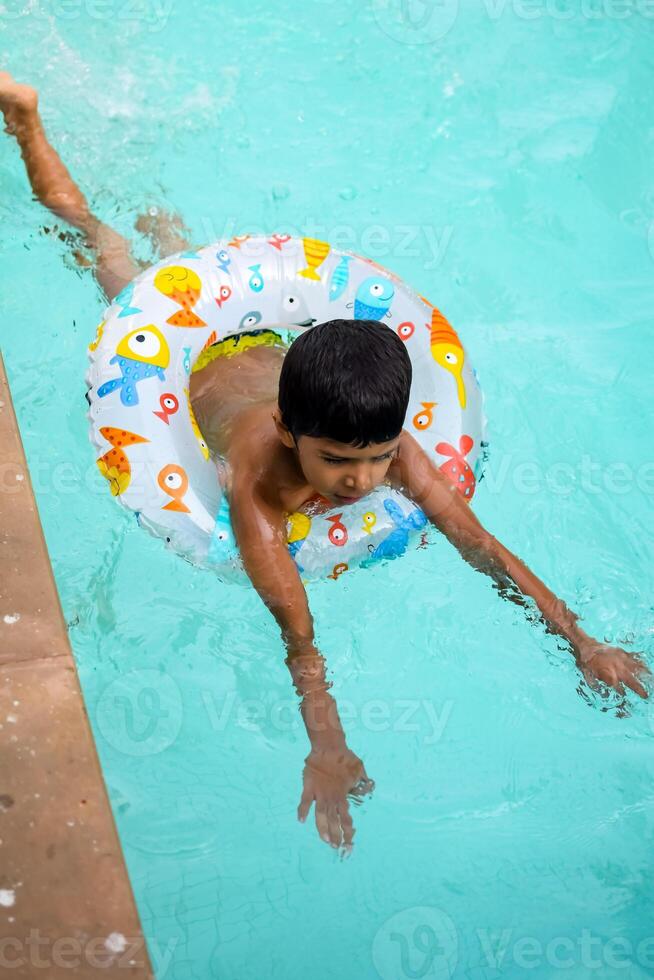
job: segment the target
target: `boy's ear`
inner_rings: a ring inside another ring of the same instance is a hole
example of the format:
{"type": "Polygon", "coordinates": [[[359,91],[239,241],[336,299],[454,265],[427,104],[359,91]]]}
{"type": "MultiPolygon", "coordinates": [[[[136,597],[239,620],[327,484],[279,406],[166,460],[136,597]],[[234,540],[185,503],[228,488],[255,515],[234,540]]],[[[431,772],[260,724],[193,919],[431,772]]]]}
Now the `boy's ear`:
{"type": "Polygon", "coordinates": [[[289,429],[286,427],[281,419],[281,414],[279,408],[272,412],[272,415],[278,435],[283,444],[288,448],[296,448],[295,440],[289,429]]]}

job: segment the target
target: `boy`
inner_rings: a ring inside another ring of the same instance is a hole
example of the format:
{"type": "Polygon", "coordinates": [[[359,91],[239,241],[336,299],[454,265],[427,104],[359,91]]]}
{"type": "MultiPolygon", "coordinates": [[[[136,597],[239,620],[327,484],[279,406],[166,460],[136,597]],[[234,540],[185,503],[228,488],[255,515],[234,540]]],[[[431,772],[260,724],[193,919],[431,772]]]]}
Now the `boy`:
{"type": "MultiPolygon", "coordinates": [[[[325,663],[314,644],[313,622],[298,571],[287,550],[285,515],[311,502],[318,508],[346,507],[385,481],[413,499],[470,564],[492,577],[504,597],[525,606],[525,596],[533,598],[549,631],[566,638],[584,679],[596,690],[608,684],[624,698],[626,686],[644,698],[648,694],[641,681],[650,673],[637,656],[595,641],[581,630],[574,615],[523,563],[483,528],[466,502],[403,427],[409,396],[411,365],[404,345],[394,332],[376,321],[335,321],[313,327],[296,340],[285,357],[275,348],[258,347],[231,358],[218,358],[191,378],[191,396],[198,422],[211,450],[227,460],[227,489],[235,535],[248,576],[280,626],[288,654],[286,661],[301,699],[301,710],[311,745],[304,772],[304,788],[297,816],[303,821],[315,801],[315,821],[321,837],[335,847],[351,847],[354,831],[347,801],[373,790],[361,761],[348,748],[325,674],[325,663]]],[[[46,207],[81,231],[93,255],[96,277],[110,301],[140,270],[130,257],[128,243],[91,214],[86,201],[45,136],[38,114],[36,92],[0,73],[0,106],[9,132],[17,137],[34,192],[46,207]]],[[[153,235],[162,256],[189,247],[181,236],[182,224],[164,216],[148,226],[144,217],[140,227],[153,235]]]]}

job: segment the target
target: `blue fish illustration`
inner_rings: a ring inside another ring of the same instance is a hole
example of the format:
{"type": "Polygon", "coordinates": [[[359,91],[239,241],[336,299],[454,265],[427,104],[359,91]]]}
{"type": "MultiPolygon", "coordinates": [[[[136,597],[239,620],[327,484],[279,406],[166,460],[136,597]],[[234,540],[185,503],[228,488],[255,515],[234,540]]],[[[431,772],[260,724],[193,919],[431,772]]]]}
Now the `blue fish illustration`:
{"type": "Polygon", "coordinates": [[[388,312],[394,296],[394,287],[390,280],[378,276],[366,278],[360,285],[357,291],[354,304],[354,319],[360,319],[381,320],[388,312]]]}
{"type": "Polygon", "coordinates": [[[139,398],[136,386],[139,382],[157,376],[161,381],[165,381],[165,372],[170,360],[170,353],[167,341],[155,325],[151,324],[133,331],[121,339],[116,349],[116,353],[110,360],[110,365],[118,364],[121,376],[104,383],[97,390],[98,397],[102,398],[119,389],[122,404],[128,407],[133,407],[139,404],[139,398]]]}
{"type": "Polygon", "coordinates": [[[231,276],[231,271],[230,273],[229,267],[231,263],[231,259],[226,249],[220,249],[216,254],[216,258],[218,262],[219,268],[225,273],[231,276]]]}
{"type": "Polygon", "coordinates": [[[191,347],[184,347],[183,350],[184,353],[183,366],[186,373],[190,373],[191,369],[190,354],[191,356],[191,347]]]}
{"type": "Polygon", "coordinates": [[[251,310],[244,314],[239,324],[239,330],[251,329],[257,326],[262,321],[262,312],[255,310],[251,310]]]}
{"type": "Polygon", "coordinates": [[[248,267],[252,274],[249,280],[249,287],[255,292],[261,292],[264,287],[264,281],[260,271],[261,265],[259,264],[248,267]]]}
{"type": "Polygon", "coordinates": [[[223,493],[221,499],[211,540],[208,553],[208,561],[219,563],[227,561],[236,556],[237,548],[235,537],[232,530],[227,496],[223,493]]]}
{"type": "Polygon", "coordinates": [[[114,302],[122,306],[122,311],[118,314],[118,318],[122,318],[133,314],[143,312],[140,308],[131,305],[134,291],[134,283],[132,282],[125,286],[115,298],[114,302]]]}
{"type": "Polygon", "coordinates": [[[363,563],[364,567],[382,559],[392,559],[398,557],[404,553],[407,547],[411,531],[421,529],[428,521],[422,510],[417,509],[405,515],[394,499],[388,498],[384,501],[384,507],[396,526],[371,554],[369,558],[363,563]]]}
{"type": "Polygon", "coordinates": [[[329,290],[329,298],[330,302],[339,299],[347,287],[349,279],[349,264],[351,260],[351,256],[342,256],[339,263],[335,268],[331,280],[329,290]]]}

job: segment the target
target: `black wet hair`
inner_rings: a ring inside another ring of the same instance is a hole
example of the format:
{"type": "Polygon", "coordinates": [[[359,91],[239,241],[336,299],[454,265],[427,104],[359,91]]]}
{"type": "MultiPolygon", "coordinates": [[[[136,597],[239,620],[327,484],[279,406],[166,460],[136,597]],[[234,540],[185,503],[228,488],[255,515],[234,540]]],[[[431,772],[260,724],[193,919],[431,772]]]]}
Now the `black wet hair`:
{"type": "Polygon", "coordinates": [[[279,383],[279,405],[282,421],[296,440],[302,435],[329,439],[362,448],[370,444],[389,441],[401,433],[407,409],[412,375],[412,366],[404,343],[391,328],[376,321],[336,319],[313,326],[294,340],[283,361],[279,383]]]}

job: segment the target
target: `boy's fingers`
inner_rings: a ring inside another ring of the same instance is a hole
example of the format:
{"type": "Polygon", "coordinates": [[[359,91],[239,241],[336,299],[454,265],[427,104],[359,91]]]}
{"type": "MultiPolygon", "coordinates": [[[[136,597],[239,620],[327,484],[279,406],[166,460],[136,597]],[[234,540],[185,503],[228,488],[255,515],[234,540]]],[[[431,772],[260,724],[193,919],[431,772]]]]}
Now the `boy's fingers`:
{"type": "Polygon", "coordinates": [[[343,831],[344,845],[348,847],[352,845],[353,837],[355,832],[352,818],[350,814],[349,807],[346,799],[345,801],[339,805],[339,813],[341,825],[343,831]]]}
{"type": "Polygon", "coordinates": [[[331,804],[327,811],[329,830],[330,843],[334,846],[339,847],[342,839],[341,826],[337,804],[331,804]]]}
{"type": "Polygon", "coordinates": [[[304,792],[298,807],[298,819],[302,822],[304,822],[310,810],[313,798],[310,793],[304,792]]]}
{"type": "Polygon", "coordinates": [[[628,687],[642,698],[646,700],[649,696],[648,692],[638,680],[634,677],[628,676],[624,678],[624,682],[628,687]]]}
{"type": "Polygon", "coordinates": [[[329,843],[329,827],[327,817],[325,810],[316,803],[315,812],[315,817],[316,827],[321,839],[328,843],[329,843]]]}

